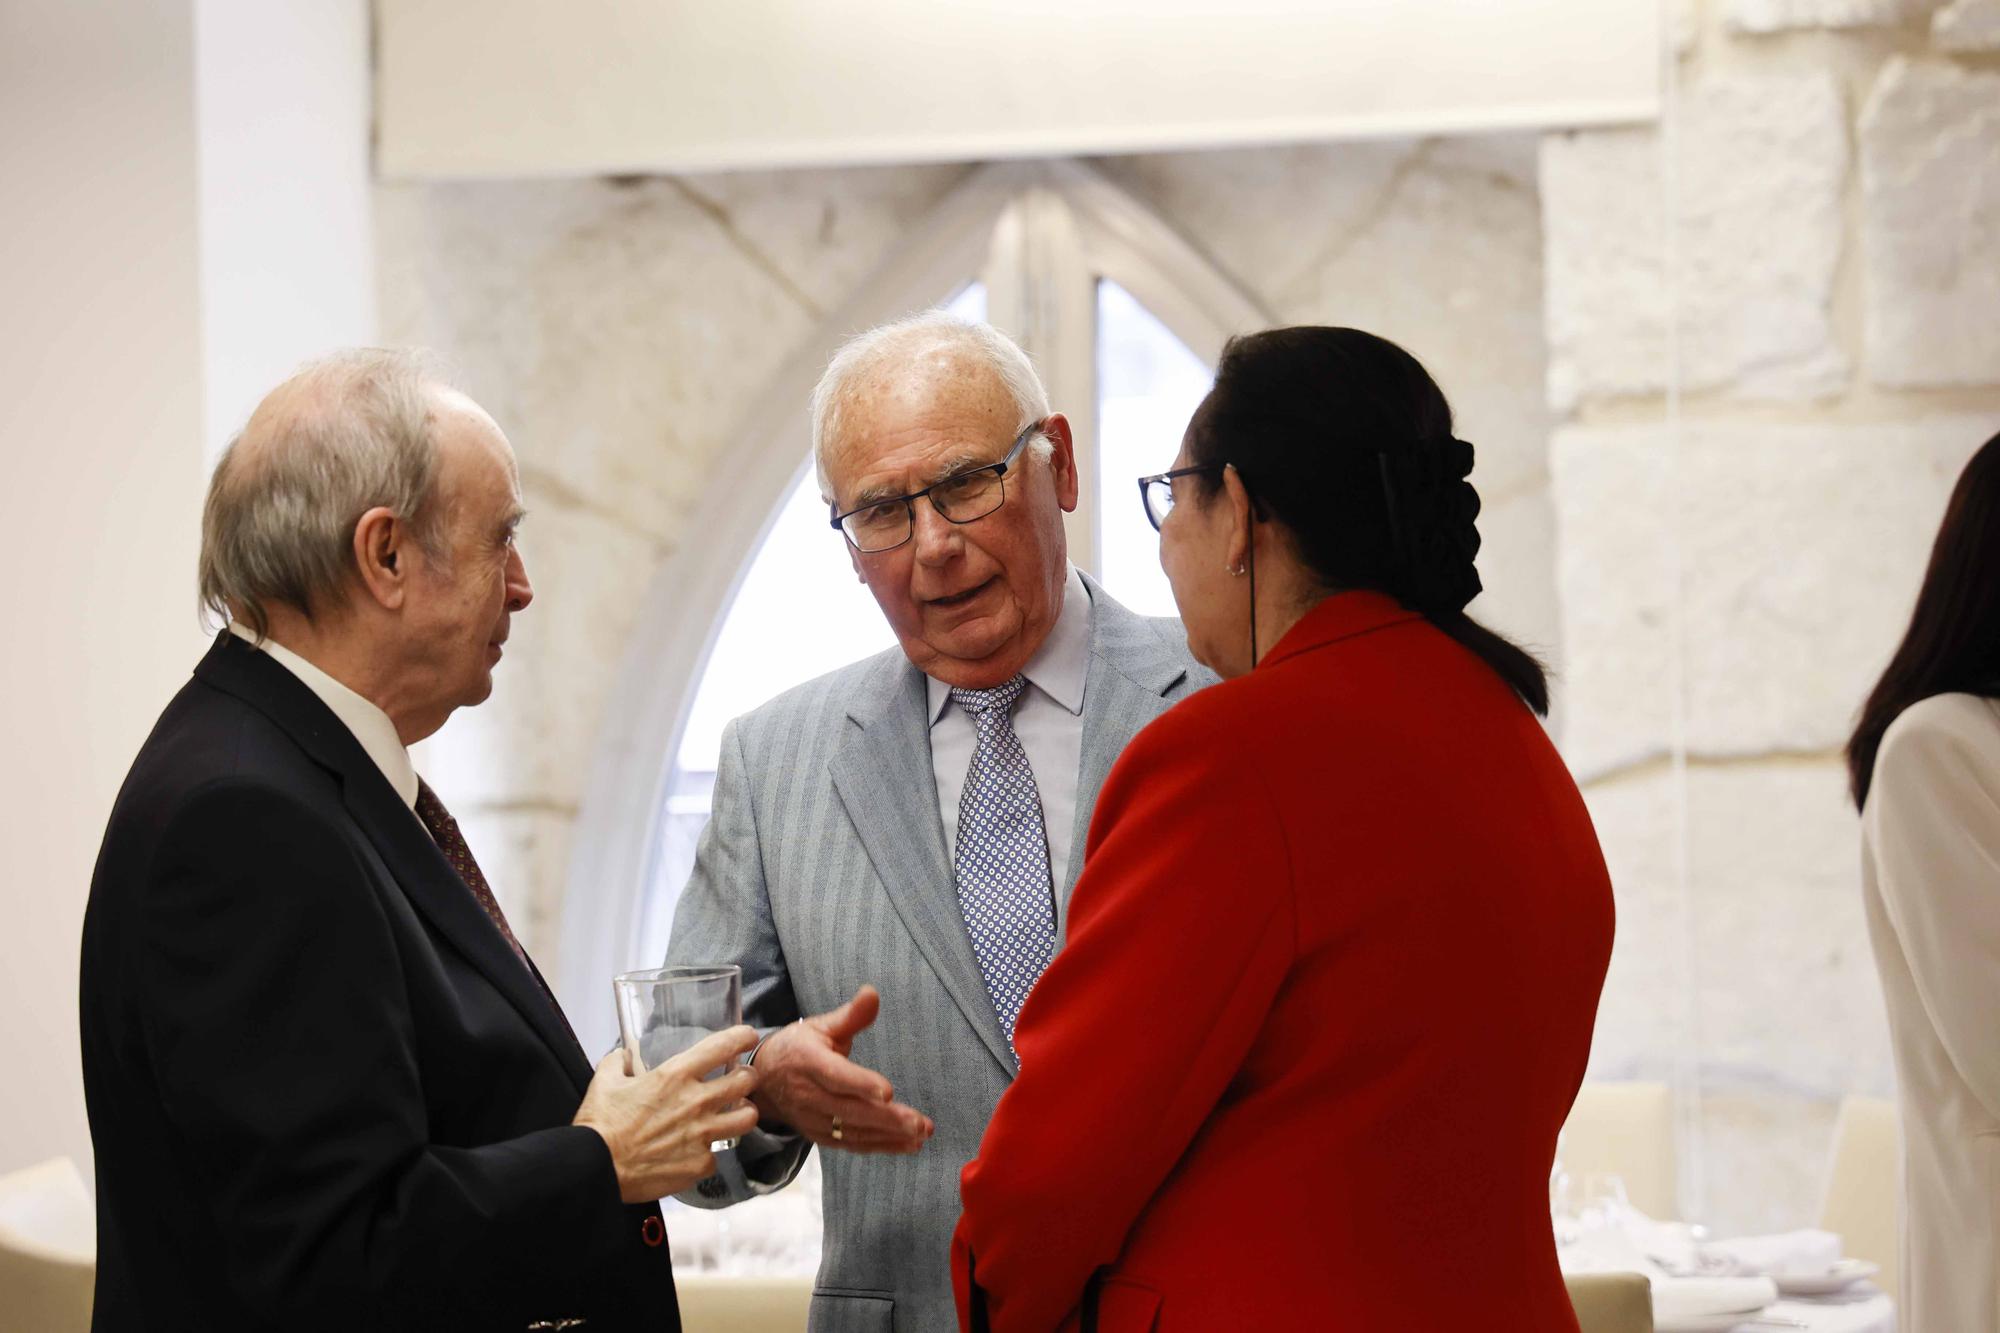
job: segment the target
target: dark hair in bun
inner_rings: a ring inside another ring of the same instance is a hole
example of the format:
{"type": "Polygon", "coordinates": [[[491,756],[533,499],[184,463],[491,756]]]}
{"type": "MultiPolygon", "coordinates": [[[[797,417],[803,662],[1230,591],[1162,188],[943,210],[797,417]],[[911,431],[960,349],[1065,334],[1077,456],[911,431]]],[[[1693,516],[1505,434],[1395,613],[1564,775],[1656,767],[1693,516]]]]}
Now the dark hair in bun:
{"type": "MultiPolygon", "coordinates": [[[[1475,566],[1479,497],[1469,481],[1475,450],[1454,436],[1450,405],[1421,362],[1392,342],[1355,329],[1300,325],[1234,338],[1225,346],[1212,390],[1190,441],[1191,463],[1233,463],[1261,512],[1285,524],[1308,565],[1329,587],[1378,590],[1395,597],[1486,662],[1536,713],[1546,715],[1549,697],[1545,670],[1531,654],[1468,617],[1463,609],[1482,588],[1475,566]]],[[[1207,490],[1220,487],[1218,474],[1197,478],[1207,490]]]]}

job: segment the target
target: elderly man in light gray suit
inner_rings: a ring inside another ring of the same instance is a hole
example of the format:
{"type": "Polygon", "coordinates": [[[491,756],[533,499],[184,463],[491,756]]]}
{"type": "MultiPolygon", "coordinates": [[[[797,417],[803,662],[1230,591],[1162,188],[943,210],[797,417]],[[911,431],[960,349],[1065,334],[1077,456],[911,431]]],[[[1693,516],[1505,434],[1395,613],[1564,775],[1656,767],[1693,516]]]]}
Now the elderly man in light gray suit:
{"type": "MultiPolygon", "coordinates": [[[[831,1150],[823,1161],[825,1250],[811,1308],[814,1333],[954,1328],[948,1244],[960,1207],[957,1182],[1016,1066],[1010,1036],[1023,999],[1057,946],[1096,796],[1109,768],[1135,732],[1210,677],[1189,658],[1179,622],[1136,617],[1068,563],[1062,515],[1078,503],[1072,437],[1021,350],[993,328],[933,312],[864,333],[838,352],[813,396],[814,436],[821,486],[858,577],[871,589],[901,646],[792,689],[724,730],[711,818],[675,917],[669,963],[741,963],[747,1020],[767,1033],[756,1054],[761,1124],[687,1202],[720,1207],[789,1183],[812,1145],[831,1150]]],[[[1116,1127],[1077,1126],[1115,1148],[1116,1127]]]]}

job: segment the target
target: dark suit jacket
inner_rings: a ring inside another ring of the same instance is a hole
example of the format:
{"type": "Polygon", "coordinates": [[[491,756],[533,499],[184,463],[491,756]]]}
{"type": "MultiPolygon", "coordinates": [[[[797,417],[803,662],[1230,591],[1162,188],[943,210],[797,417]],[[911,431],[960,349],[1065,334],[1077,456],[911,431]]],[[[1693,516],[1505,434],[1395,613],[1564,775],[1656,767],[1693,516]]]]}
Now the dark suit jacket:
{"type": "Polygon", "coordinates": [[[560,1016],[360,744],[306,686],[269,656],[225,632],[168,707],[135,762],[113,810],[90,891],[81,962],[82,1058],[99,1185],[97,1330],[679,1329],[668,1249],[656,1205],[621,1205],[611,1158],[598,1134],[570,1124],[592,1070],[560,1016]]]}
{"type": "Polygon", "coordinates": [[[1071,907],[1068,942],[1033,990],[1015,1030],[1022,1072],[1002,1098],[964,1180],[953,1267],[963,1316],[976,1278],[1000,1333],[1075,1329],[1094,1272],[1103,1333],[1204,1333],[1216,1329],[1429,1330],[1472,1328],[1538,1333],[1577,1329],[1549,1228],[1547,1182],[1556,1139],[1583,1075],[1613,936],[1613,890],[1582,798],[1541,725],[1492,670],[1425,620],[1375,592],[1330,596],[1292,628],[1251,673],[1193,695],[1138,734],[1104,783],[1071,907]]]}

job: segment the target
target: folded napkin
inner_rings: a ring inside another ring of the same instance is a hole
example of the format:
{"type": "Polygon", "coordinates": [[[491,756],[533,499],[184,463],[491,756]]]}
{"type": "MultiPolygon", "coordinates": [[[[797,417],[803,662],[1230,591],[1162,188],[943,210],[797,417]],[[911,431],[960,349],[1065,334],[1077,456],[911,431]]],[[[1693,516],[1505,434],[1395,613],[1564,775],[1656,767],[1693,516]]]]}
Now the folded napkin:
{"type": "Polygon", "coordinates": [[[1652,1285],[1655,1322],[1741,1312],[1747,1314],[1760,1310],[1778,1300],[1778,1291],[1771,1279],[1760,1277],[1730,1278],[1655,1278],[1652,1285]]]}
{"type": "Polygon", "coordinates": [[[1838,1234],[1816,1229],[1803,1229],[1774,1235],[1745,1237],[1704,1243],[1700,1248],[1703,1257],[1728,1261],[1732,1272],[1741,1275],[1768,1275],[1794,1273],[1823,1273],[1841,1260],[1842,1241],[1838,1234]]]}

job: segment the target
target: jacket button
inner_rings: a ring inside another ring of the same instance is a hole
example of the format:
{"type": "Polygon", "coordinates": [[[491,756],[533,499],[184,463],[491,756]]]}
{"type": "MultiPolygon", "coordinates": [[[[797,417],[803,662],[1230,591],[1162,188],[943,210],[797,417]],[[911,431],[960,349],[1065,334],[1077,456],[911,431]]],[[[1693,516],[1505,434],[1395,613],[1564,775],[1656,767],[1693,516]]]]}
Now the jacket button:
{"type": "Polygon", "coordinates": [[[657,1247],[664,1243],[666,1237],[663,1221],[658,1215],[645,1217],[641,1226],[641,1235],[645,1244],[650,1247],[657,1247]]]}

